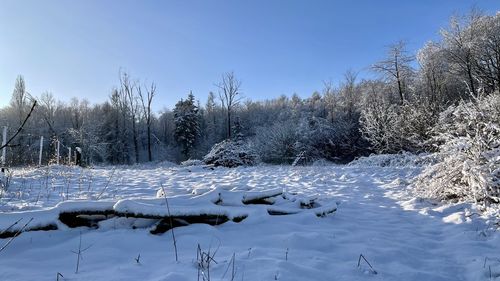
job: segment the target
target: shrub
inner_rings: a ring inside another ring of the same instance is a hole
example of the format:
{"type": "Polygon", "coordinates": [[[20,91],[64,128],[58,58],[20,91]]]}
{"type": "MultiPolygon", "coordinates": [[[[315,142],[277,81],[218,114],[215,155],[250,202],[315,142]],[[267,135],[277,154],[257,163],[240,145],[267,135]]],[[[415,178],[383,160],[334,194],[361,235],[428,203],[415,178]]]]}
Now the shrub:
{"type": "Polygon", "coordinates": [[[416,192],[422,196],[445,200],[449,199],[481,202],[485,205],[492,203],[500,203],[500,94],[496,93],[488,96],[483,96],[469,102],[462,102],[458,105],[450,107],[441,114],[437,125],[433,128],[434,138],[434,143],[439,146],[439,154],[442,160],[438,163],[427,168],[416,180],[414,184],[416,192]]]}
{"type": "Polygon", "coordinates": [[[434,125],[436,121],[429,105],[423,99],[412,103],[406,102],[402,105],[389,104],[379,101],[366,106],[363,110],[360,117],[361,130],[366,140],[370,142],[373,150],[378,153],[396,153],[406,151],[417,153],[431,150],[426,143],[430,137],[429,131],[434,125]]]}
{"type": "Polygon", "coordinates": [[[252,148],[246,143],[240,140],[225,140],[221,142],[214,145],[209,153],[204,157],[203,161],[207,164],[211,164],[215,166],[231,167],[244,166],[250,166],[256,164],[257,160],[257,157],[252,148]]]}

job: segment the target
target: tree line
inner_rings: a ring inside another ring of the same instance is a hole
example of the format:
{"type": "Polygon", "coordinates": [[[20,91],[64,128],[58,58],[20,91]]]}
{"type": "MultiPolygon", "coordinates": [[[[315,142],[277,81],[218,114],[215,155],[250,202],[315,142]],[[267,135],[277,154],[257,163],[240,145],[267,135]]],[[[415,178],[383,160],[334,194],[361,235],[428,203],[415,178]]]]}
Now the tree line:
{"type": "Polygon", "coordinates": [[[38,97],[31,96],[22,75],[16,79],[10,104],[0,110],[0,125],[9,126],[9,134],[13,134],[30,110],[33,99],[38,102],[37,107],[19,135],[8,148],[9,165],[36,163],[39,135],[51,141],[44,152],[46,159],[54,158],[56,139],[67,146],[80,147],[86,163],[130,164],[156,160],[182,161],[188,159],[200,159],[216,144],[227,139],[245,140],[265,163],[291,163],[299,153],[309,160],[349,161],[356,157],[372,153],[386,153],[435,151],[436,147],[434,128],[441,113],[451,106],[499,91],[500,87],[500,13],[488,15],[473,10],[468,15],[452,17],[448,26],[442,29],[440,38],[437,42],[430,41],[414,54],[408,51],[405,42],[398,42],[388,47],[386,56],[369,67],[379,76],[372,79],[359,79],[355,71],[347,71],[339,84],[324,82],[323,89],[303,99],[296,94],[260,101],[244,100],[241,91],[242,83],[233,72],[225,73],[203,104],[190,92],[172,108],[156,113],[151,108],[157,101],[156,83],[145,84],[126,72],[121,72],[117,87],[112,90],[107,101],[99,104],[90,104],[87,100],[74,98],[68,103],[58,102],[50,92],[43,93],[38,97]]]}

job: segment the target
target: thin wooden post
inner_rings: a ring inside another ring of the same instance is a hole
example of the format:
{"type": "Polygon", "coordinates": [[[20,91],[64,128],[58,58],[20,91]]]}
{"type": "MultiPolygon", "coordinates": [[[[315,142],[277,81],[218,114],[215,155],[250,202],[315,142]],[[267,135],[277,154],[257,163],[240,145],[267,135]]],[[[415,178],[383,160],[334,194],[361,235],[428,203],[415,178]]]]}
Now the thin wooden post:
{"type": "Polygon", "coordinates": [[[71,147],[68,147],[68,165],[71,165],[71,147]]]}
{"type": "MultiPolygon", "coordinates": [[[[1,161],[2,166],[5,166],[6,160],[6,147],[3,147],[2,152],[1,161]]],[[[3,129],[3,135],[2,146],[4,146],[6,144],[7,136],[7,126],[4,126],[3,129]]]]}
{"type": "Polygon", "coordinates": [[[43,136],[41,136],[40,139],[40,143],[39,158],[39,164],[38,166],[40,167],[42,162],[42,158],[43,146],[43,136]]]}

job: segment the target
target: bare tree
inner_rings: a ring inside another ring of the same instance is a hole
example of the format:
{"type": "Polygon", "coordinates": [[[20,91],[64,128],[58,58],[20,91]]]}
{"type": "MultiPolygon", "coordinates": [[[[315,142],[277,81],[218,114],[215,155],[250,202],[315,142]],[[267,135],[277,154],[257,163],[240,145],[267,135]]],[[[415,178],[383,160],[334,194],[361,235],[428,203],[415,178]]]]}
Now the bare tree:
{"type": "Polygon", "coordinates": [[[496,13],[494,16],[484,16],[480,18],[479,23],[480,36],[476,48],[479,58],[476,68],[477,68],[480,76],[490,87],[492,92],[500,90],[500,13],[496,13]]]}
{"type": "Polygon", "coordinates": [[[55,156],[55,145],[58,138],[58,133],[56,130],[55,125],[57,106],[56,101],[52,93],[48,92],[43,92],[40,99],[41,106],[39,111],[41,114],[41,116],[48,128],[48,132],[50,136],[49,149],[51,155],[55,156]]]}
{"type": "Polygon", "coordinates": [[[407,97],[406,96],[406,83],[412,72],[412,67],[411,69],[410,63],[414,60],[414,56],[408,55],[406,49],[406,45],[404,41],[401,41],[397,43],[392,45],[388,49],[388,54],[387,58],[373,65],[372,69],[383,74],[389,78],[390,80],[394,80],[397,84],[398,94],[399,94],[400,102],[403,103],[407,97]]]}
{"type": "MultiPolygon", "coordinates": [[[[334,122],[335,116],[335,111],[337,106],[338,100],[338,92],[333,85],[333,81],[323,81],[324,86],[322,91],[323,101],[324,101],[327,112],[326,118],[332,123],[334,122]]],[[[298,96],[295,97],[298,98],[298,96]]]]}
{"type": "Polygon", "coordinates": [[[134,147],[135,157],[135,163],[139,163],[139,156],[138,135],[136,126],[138,111],[139,113],[139,105],[136,93],[138,87],[136,82],[132,82],[129,74],[125,72],[121,72],[120,75],[121,90],[124,94],[128,103],[128,107],[131,119],[132,127],[132,131],[134,147]]]}
{"type": "Polygon", "coordinates": [[[452,80],[453,78],[449,72],[449,67],[446,58],[446,54],[441,45],[430,41],[423,46],[419,51],[417,55],[417,60],[419,65],[420,85],[423,96],[427,99],[433,110],[437,113],[441,107],[446,106],[448,102],[460,97],[460,90],[448,90],[448,88],[452,87],[452,80]]]}
{"type": "Polygon", "coordinates": [[[360,96],[357,92],[356,85],[357,73],[351,70],[349,70],[344,73],[344,82],[341,83],[340,88],[340,94],[342,98],[344,106],[349,118],[352,118],[356,105],[359,101],[360,96]]]}
{"type": "Polygon", "coordinates": [[[146,91],[146,96],[143,95],[140,87],[138,87],[138,93],[141,100],[142,105],[143,109],[144,117],[146,121],[147,131],[147,135],[148,157],[148,161],[152,161],[151,142],[151,133],[152,117],[152,113],[151,109],[152,101],[155,95],[156,90],[156,86],[154,82],[153,81],[149,87],[145,87],[146,91]]]}
{"type": "Polygon", "coordinates": [[[56,101],[54,98],[52,93],[48,92],[43,92],[40,99],[42,109],[41,112],[42,116],[44,120],[48,126],[52,136],[56,134],[56,132],[54,128],[55,119],[56,107],[56,101]]]}
{"type": "Polygon", "coordinates": [[[238,105],[241,100],[240,92],[241,82],[235,77],[233,72],[229,72],[222,75],[222,81],[216,85],[219,89],[219,97],[222,103],[222,107],[226,110],[227,122],[227,138],[230,139],[231,137],[231,115],[234,107],[238,105]]]}
{"type": "Polygon", "coordinates": [[[467,17],[454,17],[451,19],[449,28],[441,31],[447,56],[452,65],[451,69],[453,72],[461,77],[465,76],[465,81],[471,93],[475,96],[477,96],[477,67],[478,55],[474,47],[477,43],[479,35],[479,20],[481,17],[480,11],[473,9],[467,17]]]}

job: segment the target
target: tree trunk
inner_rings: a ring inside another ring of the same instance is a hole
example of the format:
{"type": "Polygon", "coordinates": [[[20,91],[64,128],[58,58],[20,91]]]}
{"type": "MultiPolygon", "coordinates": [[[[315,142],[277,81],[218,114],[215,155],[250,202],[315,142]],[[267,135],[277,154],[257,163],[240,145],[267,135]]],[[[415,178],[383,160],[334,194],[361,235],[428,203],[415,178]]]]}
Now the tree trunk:
{"type": "Polygon", "coordinates": [[[228,128],[227,126],[228,130],[227,135],[228,135],[228,139],[231,139],[231,111],[228,109],[227,117],[228,121],[228,128]]]}
{"type": "Polygon", "coordinates": [[[148,159],[151,163],[152,159],[151,144],[151,126],[152,125],[148,124],[147,129],[147,133],[148,149],[148,159]]]}
{"type": "Polygon", "coordinates": [[[477,92],[474,85],[474,81],[472,73],[472,70],[470,65],[468,65],[467,68],[467,72],[469,80],[470,86],[470,88],[474,97],[477,97],[477,92]]]}
{"type": "Polygon", "coordinates": [[[398,91],[400,98],[400,103],[403,104],[404,102],[404,96],[402,88],[400,76],[398,62],[398,58],[396,55],[395,60],[395,66],[396,76],[398,87],[398,91]]]}
{"type": "Polygon", "coordinates": [[[138,141],[137,136],[136,126],[135,122],[135,118],[133,118],[133,138],[135,154],[135,163],[139,163],[138,141]]]}

